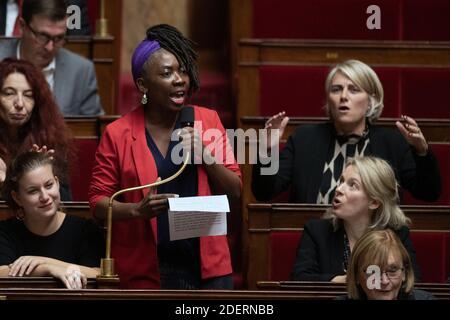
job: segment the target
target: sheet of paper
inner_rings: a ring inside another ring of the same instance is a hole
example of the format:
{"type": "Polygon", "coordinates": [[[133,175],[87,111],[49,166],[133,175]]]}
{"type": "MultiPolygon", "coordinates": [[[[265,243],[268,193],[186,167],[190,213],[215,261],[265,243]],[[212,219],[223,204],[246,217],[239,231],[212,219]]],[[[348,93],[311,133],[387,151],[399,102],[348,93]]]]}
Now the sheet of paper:
{"type": "Polygon", "coordinates": [[[204,236],[227,235],[227,221],[226,212],[229,212],[229,206],[227,196],[204,196],[200,197],[169,198],[169,210],[168,214],[170,239],[171,241],[204,236]]]}

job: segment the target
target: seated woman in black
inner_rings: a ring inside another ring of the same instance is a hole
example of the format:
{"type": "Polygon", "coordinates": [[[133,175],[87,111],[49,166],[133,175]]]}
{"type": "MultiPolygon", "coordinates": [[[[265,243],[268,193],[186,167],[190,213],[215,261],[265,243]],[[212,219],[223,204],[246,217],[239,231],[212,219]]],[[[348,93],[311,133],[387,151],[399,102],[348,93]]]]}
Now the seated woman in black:
{"type": "Polygon", "coordinates": [[[387,162],[379,158],[373,157],[355,157],[348,162],[341,177],[333,199],[332,206],[327,210],[323,219],[310,221],[305,224],[303,235],[300,242],[292,275],[292,280],[346,282],[346,270],[356,241],[369,230],[392,229],[396,232],[411,256],[412,265],[416,279],[420,279],[420,270],[416,263],[414,247],[409,237],[408,225],[410,221],[398,206],[398,195],[397,184],[393,170],[387,162]]]}
{"type": "Polygon", "coordinates": [[[91,222],[78,217],[67,215],[60,210],[59,178],[54,174],[54,169],[51,157],[44,152],[37,152],[31,151],[22,154],[12,161],[7,170],[3,190],[3,197],[14,212],[17,217],[0,222],[0,276],[20,277],[25,276],[52,276],[61,280],[68,289],[80,289],[86,286],[86,278],[96,277],[99,273],[100,258],[104,247],[102,235],[98,227],[91,222]]]}

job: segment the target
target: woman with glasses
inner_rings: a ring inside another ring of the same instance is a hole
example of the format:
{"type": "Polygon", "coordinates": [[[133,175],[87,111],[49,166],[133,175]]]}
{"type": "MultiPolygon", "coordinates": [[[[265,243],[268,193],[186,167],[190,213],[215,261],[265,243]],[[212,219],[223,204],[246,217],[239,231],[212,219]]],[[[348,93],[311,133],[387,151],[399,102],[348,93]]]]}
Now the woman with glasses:
{"type": "Polygon", "coordinates": [[[387,229],[368,232],[357,241],[354,247],[347,274],[347,298],[357,300],[361,299],[374,300],[427,300],[434,299],[432,295],[426,291],[414,289],[414,276],[410,256],[400,240],[392,230],[387,229]]]}
{"type": "Polygon", "coordinates": [[[63,201],[71,201],[71,195],[68,184],[68,172],[67,161],[74,158],[71,133],[58,109],[52,94],[42,73],[28,61],[8,58],[0,62],[0,189],[5,178],[6,167],[17,154],[33,149],[51,153],[55,160],[55,168],[61,183],[61,197],[63,201]]]}
{"type": "Polygon", "coordinates": [[[339,181],[331,206],[325,213],[323,219],[306,222],[298,249],[297,256],[291,276],[293,280],[345,282],[348,265],[356,242],[365,233],[370,230],[391,229],[395,231],[411,256],[412,266],[416,279],[420,279],[420,271],[416,261],[414,248],[410,239],[408,226],[410,219],[406,217],[398,205],[398,195],[397,184],[393,170],[387,162],[379,158],[373,157],[358,157],[350,159],[347,163],[339,181]]]}

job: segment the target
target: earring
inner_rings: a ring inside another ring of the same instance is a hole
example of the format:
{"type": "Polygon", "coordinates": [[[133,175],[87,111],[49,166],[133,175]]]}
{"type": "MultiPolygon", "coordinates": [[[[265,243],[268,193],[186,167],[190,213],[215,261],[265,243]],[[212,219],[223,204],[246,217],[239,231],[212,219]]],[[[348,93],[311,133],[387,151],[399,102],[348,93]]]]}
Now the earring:
{"type": "Polygon", "coordinates": [[[144,106],[145,105],[148,103],[148,99],[146,93],[144,93],[142,97],[141,102],[144,106]]]}
{"type": "Polygon", "coordinates": [[[21,208],[17,209],[16,214],[16,219],[20,221],[23,221],[24,219],[25,214],[24,213],[22,208],[20,207],[21,208]]]}

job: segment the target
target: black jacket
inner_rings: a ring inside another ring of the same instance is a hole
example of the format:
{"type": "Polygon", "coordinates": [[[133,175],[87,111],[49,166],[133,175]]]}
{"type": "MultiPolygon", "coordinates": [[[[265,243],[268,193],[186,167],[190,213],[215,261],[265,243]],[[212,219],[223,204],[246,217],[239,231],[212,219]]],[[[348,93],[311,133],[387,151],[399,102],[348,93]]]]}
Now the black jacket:
{"type": "MultiPolygon", "coordinates": [[[[335,135],[332,123],[311,125],[302,125],[290,136],[285,147],[280,154],[279,172],[274,175],[260,175],[261,164],[253,165],[252,191],[258,201],[269,201],[274,197],[291,187],[290,202],[303,203],[316,203],[319,190],[322,180],[323,171],[329,148],[335,143],[335,135]]],[[[441,193],[441,180],[437,161],[430,148],[427,155],[422,157],[416,155],[398,130],[388,129],[382,127],[371,125],[369,132],[370,141],[366,155],[371,155],[379,157],[388,161],[394,170],[397,180],[402,188],[409,190],[415,198],[430,201],[434,201],[438,199],[441,193]]]]}
{"type": "MultiPolygon", "coordinates": [[[[291,280],[308,281],[329,281],[336,276],[345,274],[343,265],[344,241],[344,228],[340,227],[337,231],[333,231],[333,227],[330,220],[326,219],[313,219],[306,223],[304,229],[297,251],[297,255],[291,276],[291,280]]],[[[409,228],[403,227],[399,230],[394,230],[404,245],[410,256],[415,276],[415,281],[420,281],[421,275],[420,269],[417,263],[415,251],[411,240],[409,237],[409,228]]]]}

